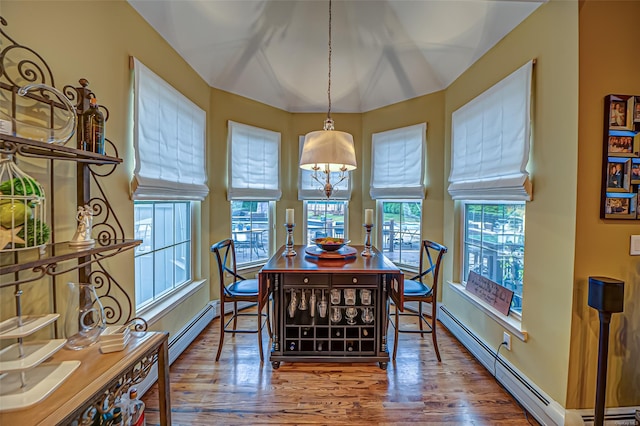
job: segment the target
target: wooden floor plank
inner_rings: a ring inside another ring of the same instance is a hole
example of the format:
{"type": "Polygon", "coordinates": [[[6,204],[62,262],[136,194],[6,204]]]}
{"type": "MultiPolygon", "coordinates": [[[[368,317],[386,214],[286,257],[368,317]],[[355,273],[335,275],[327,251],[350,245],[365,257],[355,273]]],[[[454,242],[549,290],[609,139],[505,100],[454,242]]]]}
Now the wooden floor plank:
{"type": "MultiPolygon", "coordinates": [[[[175,362],[170,369],[172,420],[174,426],[225,425],[291,425],[295,424],[338,425],[509,425],[538,425],[517,403],[443,326],[438,328],[438,341],[443,362],[437,363],[430,335],[401,334],[397,360],[390,363],[386,371],[380,369],[377,363],[282,363],[278,370],[273,370],[265,352],[265,365],[260,365],[256,336],[251,334],[226,335],[220,362],[215,362],[219,333],[219,319],[215,319],[175,362]]],[[[142,398],[147,407],[147,425],[158,425],[158,387],[154,385],[142,398]]],[[[265,332],[264,347],[269,348],[268,336],[265,332]]],[[[242,318],[239,325],[247,321],[251,318],[242,318]]]]}

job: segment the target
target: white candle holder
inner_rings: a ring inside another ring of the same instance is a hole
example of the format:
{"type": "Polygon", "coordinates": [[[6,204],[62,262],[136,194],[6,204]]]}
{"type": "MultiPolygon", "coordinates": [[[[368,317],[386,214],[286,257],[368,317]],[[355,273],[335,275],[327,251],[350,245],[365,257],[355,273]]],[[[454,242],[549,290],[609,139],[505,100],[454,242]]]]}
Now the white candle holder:
{"type": "Polygon", "coordinates": [[[373,227],[373,224],[364,224],[364,227],[366,231],[364,243],[364,249],[361,255],[365,257],[370,257],[374,256],[374,254],[371,249],[372,248],[371,239],[371,231],[373,227]]]}
{"type": "Polygon", "coordinates": [[[293,230],[295,226],[295,224],[287,224],[283,225],[285,226],[287,234],[286,239],[285,249],[283,253],[283,256],[296,256],[297,252],[293,249],[294,243],[293,230]]]}

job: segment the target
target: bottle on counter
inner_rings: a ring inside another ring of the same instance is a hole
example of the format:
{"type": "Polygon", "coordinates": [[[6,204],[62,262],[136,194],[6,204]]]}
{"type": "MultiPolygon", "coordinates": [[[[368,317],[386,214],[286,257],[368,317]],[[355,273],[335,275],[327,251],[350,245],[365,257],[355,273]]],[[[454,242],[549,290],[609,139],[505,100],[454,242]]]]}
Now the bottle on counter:
{"type": "Polygon", "coordinates": [[[144,402],[138,399],[137,389],[132,387],[129,391],[129,424],[132,426],[146,426],[145,413],[145,406],[144,402]]]}
{"type": "Polygon", "coordinates": [[[94,97],[90,99],[90,106],[82,115],[82,136],[80,149],[93,152],[104,155],[105,151],[105,141],[104,116],[98,107],[96,98],[94,97]]]}
{"type": "Polygon", "coordinates": [[[122,414],[121,407],[116,406],[113,410],[113,417],[110,424],[112,426],[125,426],[125,425],[122,414]]]}

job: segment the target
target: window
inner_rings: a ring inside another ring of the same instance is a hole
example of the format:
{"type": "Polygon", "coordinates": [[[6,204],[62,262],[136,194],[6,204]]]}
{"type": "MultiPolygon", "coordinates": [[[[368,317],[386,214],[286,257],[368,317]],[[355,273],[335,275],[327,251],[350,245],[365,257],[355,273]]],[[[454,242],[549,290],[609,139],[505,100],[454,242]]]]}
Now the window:
{"type": "Polygon", "coordinates": [[[268,261],[270,234],[270,212],[272,209],[269,201],[231,201],[232,217],[231,228],[236,250],[236,260],[238,264],[245,264],[268,261]]]}
{"type": "Polygon", "coordinates": [[[525,203],[497,204],[477,204],[468,202],[464,204],[463,233],[463,278],[465,282],[470,270],[475,272],[514,292],[511,306],[511,310],[519,314],[522,312],[522,299],[524,264],[524,231],[525,203]]]}
{"type": "Polygon", "coordinates": [[[527,201],[531,199],[532,189],[527,168],[530,153],[531,85],[533,61],[531,61],[454,112],[452,116],[452,143],[451,168],[448,191],[454,200],[516,200],[527,201]]]}
{"type": "Polygon", "coordinates": [[[134,214],[135,238],[144,241],[135,250],[135,280],[136,304],[138,308],[148,305],[170,291],[182,285],[191,281],[191,207],[189,202],[167,202],[135,201],[134,206],[134,214]]]}
{"type": "Polygon", "coordinates": [[[192,208],[195,203],[204,199],[209,191],[206,183],[205,148],[206,113],[146,67],[134,58],[134,136],[135,168],[131,185],[134,204],[134,236],[144,242],[134,250],[136,309],[148,308],[186,284],[193,282],[192,208]]]}
{"type": "Polygon", "coordinates": [[[332,237],[347,238],[345,225],[348,221],[347,213],[348,205],[348,201],[330,200],[308,200],[304,202],[305,218],[305,243],[310,245],[315,238],[332,237]]]}
{"type": "Polygon", "coordinates": [[[280,133],[243,124],[229,121],[228,126],[229,177],[228,198],[231,202],[231,233],[236,246],[237,266],[246,266],[268,260],[271,244],[272,215],[275,201],[281,197],[280,178],[280,133]]]}
{"type": "Polygon", "coordinates": [[[421,201],[411,200],[378,200],[378,207],[382,212],[382,250],[384,255],[397,264],[405,266],[418,268],[421,245],[421,227],[422,205],[421,201]]]}
{"type": "Polygon", "coordinates": [[[370,194],[372,198],[377,200],[377,210],[382,212],[382,226],[376,227],[379,239],[382,243],[382,251],[389,259],[402,266],[419,267],[421,233],[422,201],[425,196],[426,132],[426,123],[420,124],[373,134],[372,139],[372,170],[370,194]]]}
{"type": "Polygon", "coordinates": [[[525,239],[524,234],[525,202],[532,199],[533,193],[527,169],[530,153],[531,103],[533,60],[523,66],[457,110],[452,113],[452,154],[449,192],[454,200],[461,200],[464,204],[462,228],[463,240],[463,255],[461,281],[466,281],[469,271],[473,271],[515,292],[510,309],[521,316],[522,308],[525,239]]]}

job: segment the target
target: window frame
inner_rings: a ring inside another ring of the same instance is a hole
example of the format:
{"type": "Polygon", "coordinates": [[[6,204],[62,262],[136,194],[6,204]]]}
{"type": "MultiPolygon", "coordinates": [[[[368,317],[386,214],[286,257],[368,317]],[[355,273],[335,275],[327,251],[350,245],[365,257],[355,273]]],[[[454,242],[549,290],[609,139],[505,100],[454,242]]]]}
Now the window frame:
{"type": "MultiPolygon", "coordinates": [[[[464,200],[460,202],[461,211],[460,218],[460,240],[461,254],[459,260],[459,268],[460,284],[467,295],[466,287],[467,281],[464,275],[466,258],[466,243],[465,239],[466,231],[466,208],[469,204],[486,206],[487,205],[522,205],[525,210],[522,227],[523,225],[523,249],[526,253],[526,240],[525,236],[526,222],[526,212],[527,202],[515,200],[464,200]]],[[[522,320],[522,310],[524,298],[524,251],[523,254],[523,263],[522,272],[523,276],[522,283],[523,293],[521,296],[522,307],[520,312],[510,309],[507,318],[511,318],[519,322],[522,320]]],[[[524,332],[525,337],[521,340],[526,340],[526,332],[524,332]]],[[[522,330],[518,329],[518,333],[522,333],[522,330]]],[[[497,315],[505,316],[499,313],[497,315]]],[[[503,285],[499,283],[497,285],[503,285]]]]}
{"type": "MultiPolygon", "coordinates": [[[[175,302],[175,298],[183,296],[185,292],[191,293],[197,289],[196,285],[205,281],[203,280],[196,280],[196,266],[194,260],[194,254],[197,250],[195,243],[196,232],[194,227],[197,206],[198,202],[187,200],[134,200],[134,218],[135,216],[135,209],[137,204],[150,204],[155,210],[155,204],[171,204],[175,207],[176,204],[186,204],[188,211],[187,215],[189,228],[187,232],[189,245],[189,269],[188,267],[189,278],[183,282],[177,285],[173,281],[172,288],[155,295],[155,288],[153,298],[142,304],[138,304],[138,298],[136,273],[134,272],[134,293],[136,297],[135,304],[135,309],[136,315],[148,314],[159,310],[164,310],[168,307],[162,307],[170,301],[168,306],[172,306],[175,302]]],[[[135,259],[141,256],[157,252],[157,248],[149,252],[145,252],[137,255],[134,250],[134,270],[135,272],[135,259]]],[[[154,268],[155,266],[155,254],[153,258],[154,268]]],[[[156,317],[155,312],[150,316],[156,317]]],[[[175,220],[173,228],[175,234],[175,220]]],[[[151,236],[153,239],[153,231],[151,236]]]]}
{"type": "Polygon", "coordinates": [[[348,224],[349,222],[349,200],[335,199],[305,199],[303,202],[303,245],[312,245],[313,243],[308,240],[308,202],[333,202],[340,203],[344,204],[344,213],[343,237],[346,241],[348,240],[349,230],[348,224]]]}
{"type": "MultiPolygon", "coordinates": [[[[231,218],[229,232],[233,240],[233,202],[264,202],[268,203],[267,216],[267,225],[269,233],[269,239],[265,243],[266,257],[247,262],[243,262],[239,261],[237,242],[234,238],[234,242],[236,245],[236,266],[238,270],[242,270],[251,269],[266,264],[272,255],[274,250],[275,232],[275,220],[276,200],[232,200],[229,202],[230,214],[231,218]]],[[[250,249],[254,249],[252,245],[250,249]]]]}
{"type": "MultiPolygon", "coordinates": [[[[418,221],[419,227],[417,231],[418,232],[413,235],[418,237],[417,242],[418,246],[416,250],[409,250],[412,252],[418,252],[418,257],[421,249],[423,216],[424,212],[424,200],[416,198],[414,199],[398,199],[380,198],[376,200],[376,206],[377,216],[375,222],[382,224],[376,227],[376,239],[378,247],[380,247],[383,254],[397,266],[404,270],[412,272],[418,272],[419,268],[419,256],[417,259],[415,264],[407,263],[400,261],[395,261],[392,257],[388,255],[388,251],[384,251],[384,240],[385,236],[384,223],[384,203],[419,203],[420,207],[420,220],[418,221]]],[[[400,243],[400,248],[402,252],[402,243],[400,243]]]]}

